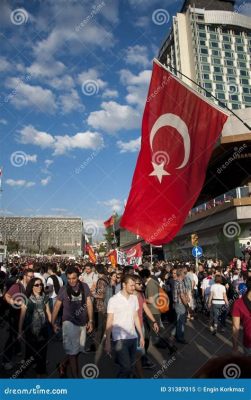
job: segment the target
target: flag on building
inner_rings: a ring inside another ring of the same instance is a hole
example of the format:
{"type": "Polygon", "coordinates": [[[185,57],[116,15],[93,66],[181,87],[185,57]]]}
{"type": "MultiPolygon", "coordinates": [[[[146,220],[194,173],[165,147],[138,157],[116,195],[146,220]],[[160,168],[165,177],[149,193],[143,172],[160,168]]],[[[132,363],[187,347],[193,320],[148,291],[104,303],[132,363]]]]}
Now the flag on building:
{"type": "Polygon", "coordinates": [[[189,212],[193,206],[201,191],[205,178],[208,163],[217,140],[229,115],[215,105],[183,83],[164,68],[158,61],[154,60],[153,71],[142,122],[142,131],[141,148],[138,158],[132,182],[132,186],[123,216],[120,223],[121,227],[133,232],[143,238],[149,243],[159,245],[171,241],[182,227],[189,212]]]}
{"type": "Polygon", "coordinates": [[[104,221],[104,224],[105,228],[109,228],[109,227],[114,225],[115,220],[114,216],[111,216],[108,220],[104,221]]]}
{"type": "Polygon", "coordinates": [[[85,249],[89,256],[90,261],[95,264],[97,260],[96,257],[96,256],[92,247],[89,243],[86,243],[85,248],[85,249]]]}

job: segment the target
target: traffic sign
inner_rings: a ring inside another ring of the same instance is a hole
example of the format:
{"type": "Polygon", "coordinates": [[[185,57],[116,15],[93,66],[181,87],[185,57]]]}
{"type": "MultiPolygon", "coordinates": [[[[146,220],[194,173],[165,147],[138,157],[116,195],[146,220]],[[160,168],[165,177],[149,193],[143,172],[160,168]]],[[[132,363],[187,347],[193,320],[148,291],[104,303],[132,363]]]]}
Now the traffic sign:
{"type": "Polygon", "coordinates": [[[193,247],[192,251],[192,255],[195,257],[201,257],[203,255],[203,251],[201,247],[199,246],[195,246],[197,247],[193,247]]]}

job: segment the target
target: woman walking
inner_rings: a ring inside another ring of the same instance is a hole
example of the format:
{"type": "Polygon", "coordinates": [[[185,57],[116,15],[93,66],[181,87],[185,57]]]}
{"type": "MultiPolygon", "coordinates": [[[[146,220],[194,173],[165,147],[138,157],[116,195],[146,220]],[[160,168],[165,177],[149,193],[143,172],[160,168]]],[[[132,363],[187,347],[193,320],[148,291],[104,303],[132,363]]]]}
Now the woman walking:
{"type": "Polygon", "coordinates": [[[39,278],[32,278],[29,282],[26,289],[27,302],[22,305],[21,310],[19,324],[19,338],[21,339],[24,334],[25,348],[25,358],[26,362],[29,360],[35,362],[37,377],[46,376],[46,359],[47,353],[48,331],[48,324],[51,320],[51,315],[49,307],[49,298],[45,295],[43,281],[39,278]]]}
{"type": "MultiPolygon", "coordinates": [[[[208,305],[211,310],[211,323],[210,330],[212,334],[216,334],[218,326],[218,323],[221,322],[221,316],[225,310],[224,310],[228,305],[228,299],[226,293],[226,289],[224,285],[222,285],[222,276],[218,275],[216,275],[214,279],[215,283],[211,286],[211,290],[208,305]]],[[[223,331],[223,329],[221,326],[221,330],[223,331]]]]}

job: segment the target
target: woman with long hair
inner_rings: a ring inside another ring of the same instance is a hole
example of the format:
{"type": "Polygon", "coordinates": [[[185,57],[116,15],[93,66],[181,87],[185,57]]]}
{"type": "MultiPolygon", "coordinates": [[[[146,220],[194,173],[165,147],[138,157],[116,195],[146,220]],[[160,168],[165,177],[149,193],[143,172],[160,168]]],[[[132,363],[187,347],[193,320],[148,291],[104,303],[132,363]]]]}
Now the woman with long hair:
{"type": "Polygon", "coordinates": [[[27,301],[22,304],[19,322],[19,339],[23,337],[25,344],[25,358],[26,362],[30,361],[30,364],[33,360],[35,363],[37,377],[46,376],[46,359],[47,353],[48,331],[48,324],[51,320],[51,315],[49,307],[49,298],[45,295],[43,281],[39,278],[32,278],[27,285],[26,292],[27,301]]]}

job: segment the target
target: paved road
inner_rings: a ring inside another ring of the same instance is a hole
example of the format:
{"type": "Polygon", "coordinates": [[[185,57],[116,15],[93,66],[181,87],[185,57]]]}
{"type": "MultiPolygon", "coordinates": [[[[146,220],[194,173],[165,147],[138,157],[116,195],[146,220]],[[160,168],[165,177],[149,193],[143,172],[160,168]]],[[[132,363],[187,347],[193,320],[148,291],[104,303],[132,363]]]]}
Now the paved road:
{"type": "MultiPolygon", "coordinates": [[[[191,378],[196,372],[200,368],[212,357],[226,354],[231,352],[231,322],[227,319],[227,327],[225,333],[218,333],[215,337],[211,334],[208,328],[208,322],[205,316],[201,316],[196,320],[187,322],[186,329],[186,338],[189,343],[188,345],[177,344],[178,352],[173,356],[169,356],[168,349],[158,349],[150,344],[149,351],[150,359],[157,365],[153,370],[144,370],[145,378],[191,378]]],[[[85,369],[85,374],[96,375],[100,378],[116,378],[117,367],[113,360],[100,349],[99,352],[82,354],[79,359],[80,363],[80,367],[85,369]],[[89,367],[88,364],[94,364],[89,367]]],[[[53,339],[49,341],[48,350],[48,363],[47,367],[48,373],[48,378],[58,378],[57,364],[64,356],[62,342],[53,339]]],[[[21,356],[14,359],[15,367],[8,373],[1,368],[0,373],[1,378],[19,376],[21,356]]],[[[1,325],[1,337],[0,350],[2,355],[3,346],[6,339],[6,323],[1,325]]],[[[29,378],[35,377],[35,370],[31,367],[25,369],[24,377],[29,378]]],[[[171,324],[165,324],[165,328],[167,335],[171,328],[171,324]]]]}

